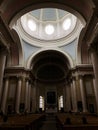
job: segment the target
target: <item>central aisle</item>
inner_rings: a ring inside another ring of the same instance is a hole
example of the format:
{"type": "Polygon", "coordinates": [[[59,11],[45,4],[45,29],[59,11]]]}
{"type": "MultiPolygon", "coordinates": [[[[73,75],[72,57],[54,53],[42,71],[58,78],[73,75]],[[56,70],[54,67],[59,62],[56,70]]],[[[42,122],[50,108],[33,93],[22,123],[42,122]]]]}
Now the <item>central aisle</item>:
{"type": "Polygon", "coordinates": [[[48,114],[47,113],[46,118],[43,122],[43,124],[41,128],[39,129],[42,130],[57,130],[56,126],[56,122],[55,115],[53,114],[48,114]]]}

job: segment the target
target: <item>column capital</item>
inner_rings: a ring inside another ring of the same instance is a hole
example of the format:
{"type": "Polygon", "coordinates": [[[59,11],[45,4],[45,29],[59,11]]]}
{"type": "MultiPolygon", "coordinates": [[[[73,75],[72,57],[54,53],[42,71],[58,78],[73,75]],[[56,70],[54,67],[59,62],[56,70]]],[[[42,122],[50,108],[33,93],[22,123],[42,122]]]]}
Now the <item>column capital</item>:
{"type": "Polygon", "coordinates": [[[98,53],[98,47],[97,43],[94,42],[90,44],[88,48],[89,52],[91,53],[95,52],[98,53]]]}
{"type": "Polygon", "coordinates": [[[78,75],[79,79],[83,79],[84,75],[78,75]]]}
{"type": "Polygon", "coordinates": [[[72,76],[72,80],[76,80],[76,76],[72,76]]]}
{"type": "Polygon", "coordinates": [[[4,76],[4,79],[9,79],[11,77],[9,76],[4,76]]]}
{"type": "Polygon", "coordinates": [[[21,76],[17,76],[17,77],[18,80],[22,80],[24,78],[21,76]]]}
{"type": "Polygon", "coordinates": [[[30,82],[30,78],[28,77],[26,77],[25,80],[26,82],[30,82]]]}
{"type": "Polygon", "coordinates": [[[0,49],[0,51],[3,55],[7,55],[9,52],[9,48],[3,47],[0,49]]]}

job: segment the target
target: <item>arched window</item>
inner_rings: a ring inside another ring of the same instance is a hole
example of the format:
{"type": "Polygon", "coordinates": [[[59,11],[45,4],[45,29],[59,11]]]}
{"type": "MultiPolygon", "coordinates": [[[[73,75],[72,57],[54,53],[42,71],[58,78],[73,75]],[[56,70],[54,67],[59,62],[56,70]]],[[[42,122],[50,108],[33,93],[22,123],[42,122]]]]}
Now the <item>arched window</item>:
{"type": "Polygon", "coordinates": [[[63,98],[62,94],[59,98],[59,109],[60,111],[63,107],[63,98]]]}
{"type": "Polygon", "coordinates": [[[39,99],[39,108],[41,108],[44,112],[44,97],[40,96],[39,99]]]}

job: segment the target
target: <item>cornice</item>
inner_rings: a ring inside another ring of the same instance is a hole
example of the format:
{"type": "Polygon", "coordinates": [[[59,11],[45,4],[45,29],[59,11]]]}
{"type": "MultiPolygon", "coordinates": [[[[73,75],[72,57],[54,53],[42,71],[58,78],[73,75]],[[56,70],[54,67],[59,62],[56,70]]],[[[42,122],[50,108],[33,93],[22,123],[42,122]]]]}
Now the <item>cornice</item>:
{"type": "Polygon", "coordinates": [[[30,69],[26,69],[23,67],[9,67],[5,68],[5,73],[8,74],[12,74],[10,75],[14,74],[13,75],[26,73],[26,74],[30,73],[30,69]]]}
{"type": "Polygon", "coordinates": [[[47,41],[38,39],[31,36],[25,32],[21,24],[21,22],[22,21],[18,20],[17,25],[14,26],[14,29],[17,30],[18,33],[24,41],[25,41],[29,44],[39,47],[57,47],[58,45],[58,47],[69,44],[70,43],[78,37],[82,28],[83,28],[83,26],[79,20],[78,19],[75,27],[71,33],[65,37],[55,40],[51,40],[47,41]]]}
{"type": "Polygon", "coordinates": [[[71,69],[70,72],[72,75],[78,75],[79,74],[80,75],[91,74],[95,73],[93,71],[93,66],[89,64],[88,65],[86,64],[82,65],[79,65],[71,69]]]}

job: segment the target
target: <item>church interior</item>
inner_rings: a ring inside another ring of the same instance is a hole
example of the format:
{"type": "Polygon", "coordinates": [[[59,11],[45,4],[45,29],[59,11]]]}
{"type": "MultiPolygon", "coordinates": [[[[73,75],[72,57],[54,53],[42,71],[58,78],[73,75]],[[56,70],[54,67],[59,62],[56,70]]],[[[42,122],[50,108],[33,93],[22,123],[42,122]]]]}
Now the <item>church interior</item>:
{"type": "Polygon", "coordinates": [[[63,130],[68,129],[73,130],[86,129],[90,130],[94,128],[96,130],[98,129],[98,44],[98,0],[30,0],[0,0],[0,130],[46,130],[50,129],[59,130],[63,130]],[[51,123],[51,119],[55,123],[51,123]]]}

